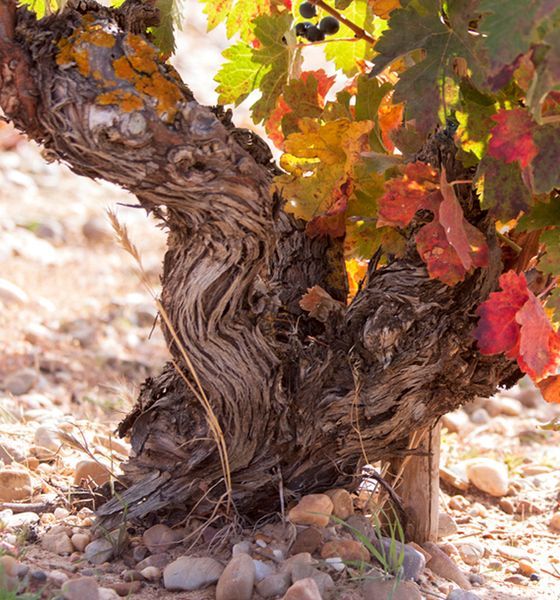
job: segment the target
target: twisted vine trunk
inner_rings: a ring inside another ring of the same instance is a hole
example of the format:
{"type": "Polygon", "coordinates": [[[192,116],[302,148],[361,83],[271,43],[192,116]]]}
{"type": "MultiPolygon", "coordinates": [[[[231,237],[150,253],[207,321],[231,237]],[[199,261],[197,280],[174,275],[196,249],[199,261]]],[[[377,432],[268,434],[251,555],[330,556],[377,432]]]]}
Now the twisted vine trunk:
{"type": "MultiPolygon", "coordinates": [[[[132,453],[124,468],[128,488],[98,510],[107,528],[117,521],[124,506],[130,519],[173,505],[184,507],[199,502],[198,512],[209,510],[225,490],[223,460],[217,450],[216,435],[224,437],[234,502],[238,510],[248,513],[276,509],[280,481],[287,496],[356,483],[359,463],[394,456],[405,450],[409,433],[475,396],[492,394],[499,384],[513,383],[518,374],[514,365],[502,359],[478,355],[471,334],[475,309],[495,286],[501,267],[499,252],[489,233],[490,265],[453,288],[429,278],[411,243],[407,255],[371,272],[355,299],[348,305],[341,240],[308,239],[303,225],[282,211],[282,199],[270,194],[270,184],[275,168],[262,142],[250,133],[235,128],[221,109],[200,106],[172,68],[162,63],[142,32],[158,18],[151,6],[130,0],[117,10],[106,9],[89,0],[72,0],[60,14],[39,21],[9,0],[0,0],[0,103],[7,117],[43,145],[50,156],[67,162],[76,173],[117,183],[134,193],[142,206],[163,221],[169,233],[164,264],[162,303],[169,325],[163,324],[172,359],[159,376],[145,382],[135,408],[121,424],[118,432],[131,437],[132,453]],[[312,286],[321,285],[336,301],[324,323],[312,318],[299,307],[300,297],[312,286]],[[199,383],[209,404],[200,401],[199,383]]],[[[484,231],[492,231],[469,188],[462,197],[468,219],[484,231]]],[[[442,153],[437,136],[425,150],[427,160],[442,153]]],[[[445,164],[452,177],[461,173],[450,155],[445,164]]]]}

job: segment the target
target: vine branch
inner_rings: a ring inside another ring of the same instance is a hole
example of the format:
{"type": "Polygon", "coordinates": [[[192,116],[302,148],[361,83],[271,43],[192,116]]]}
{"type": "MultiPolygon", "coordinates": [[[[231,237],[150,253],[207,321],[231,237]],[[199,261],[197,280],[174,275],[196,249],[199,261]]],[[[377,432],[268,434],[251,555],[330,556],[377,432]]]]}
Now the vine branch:
{"type": "Polygon", "coordinates": [[[335,18],[355,33],[356,37],[360,38],[373,46],[375,43],[375,39],[370,36],[365,30],[345,17],[336,9],[325,3],[324,0],[311,0],[311,3],[314,4],[335,18]]]}

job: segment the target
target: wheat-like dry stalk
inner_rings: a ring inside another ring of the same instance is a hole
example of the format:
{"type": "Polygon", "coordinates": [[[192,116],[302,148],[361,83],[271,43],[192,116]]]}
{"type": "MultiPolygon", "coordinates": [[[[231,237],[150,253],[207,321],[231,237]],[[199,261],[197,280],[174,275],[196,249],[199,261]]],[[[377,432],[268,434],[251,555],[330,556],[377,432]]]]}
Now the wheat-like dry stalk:
{"type": "Polygon", "coordinates": [[[216,443],[226,486],[227,510],[231,507],[232,495],[232,489],[231,472],[229,464],[228,451],[222,429],[205,392],[197,373],[185,347],[172,324],[166,311],[151,284],[143,267],[140,254],[136,246],[130,239],[126,225],[121,224],[114,210],[108,209],[107,213],[118,242],[122,248],[132,256],[137,266],[139,279],[153,299],[161,317],[169,331],[196,385],[196,389],[192,384],[177,363],[172,359],[173,366],[202,406],[205,412],[208,425],[216,443]]]}

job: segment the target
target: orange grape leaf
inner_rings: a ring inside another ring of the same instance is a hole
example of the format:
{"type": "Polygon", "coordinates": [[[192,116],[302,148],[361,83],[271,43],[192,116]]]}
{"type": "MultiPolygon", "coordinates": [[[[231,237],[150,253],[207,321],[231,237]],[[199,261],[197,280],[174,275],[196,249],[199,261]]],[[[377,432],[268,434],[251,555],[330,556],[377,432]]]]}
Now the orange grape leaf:
{"type": "Polygon", "coordinates": [[[554,403],[560,403],[560,375],[552,375],[536,383],[543,397],[547,402],[554,403]]]}
{"type": "Polygon", "coordinates": [[[379,206],[377,226],[380,227],[386,225],[396,227],[406,227],[410,222],[418,210],[432,204],[430,197],[433,191],[437,189],[437,172],[430,166],[421,162],[407,163],[402,177],[390,179],[385,185],[386,192],[379,200],[379,206]]]}
{"type": "Polygon", "coordinates": [[[383,144],[388,153],[392,153],[395,147],[391,137],[392,132],[401,126],[403,117],[404,105],[402,104],[394,104],[383,101],[379,108],[378,117],[379,127],[381,131],[383,144]]]}
{"type": "Polygon", "coordinates": [[[329,209],[324,213],[315,217],[306,224],[306,233],[312,238],[323,235],[333,238],[344,237],[346,230],[346,210],[348,205],[348,201],[353,191],[352,179],[348,179],[332,192],[332,203],[329,209]]]}
{"type": "Polygon", "coordinates": [[[310,316],[322,322],[327,322],[328,319],[331,312],[339,310],[343,307],[342,303],[332,298],[328,292],[324,290],[321,286],[315,285],[304,294],[299,303],[302,309],[309,313],[310,316]]]}
{"type": "Polygon", "coordinates": [[[518,108],[511,110],[502,110],[491,117],[497,124],[491,129],[491,136],[488,147],[488,155],[500,159],[508,163],[519,161],[522,168],[528,167],[539,151],[533,138],[533,131],[535,124],[526,110],[518,108]]]}
{"type": "Polygon", "coordinates": [[[387,19],[392,11],[401,7],[400,0],[367,0],[374,14],[379,17],[383,19],[387,19]]]}
{"type": "Polygon", "coordinates": [[[520,338],[518,362],[522,370],[528,374],[534,379],[539,379],[554,372],[560,357],[560,336],[554,329],[541,304],[531,291],[525,305],[516,314],[516,321],[520,326],[520,338]]]}

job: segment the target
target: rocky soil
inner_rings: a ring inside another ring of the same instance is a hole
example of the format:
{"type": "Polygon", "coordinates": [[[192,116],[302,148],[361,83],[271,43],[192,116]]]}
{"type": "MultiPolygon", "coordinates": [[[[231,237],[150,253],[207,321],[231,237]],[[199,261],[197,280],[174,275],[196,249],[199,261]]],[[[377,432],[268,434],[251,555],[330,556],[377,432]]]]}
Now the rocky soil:
{"type": "MultiPolygon", "coordinates": [[[[341,489],[302,498],[298,504],[255,525],[240,520],[203,522],[193,513],[187,519],[171,514],[140,527],[125,520],[115,531],[96,530],[93,509],[98,487],[119,479],[119,465],[129,451],[128,442],[114,437],[115,426],[132,405],[140,383],[166,360],[166,349],[157,325],[153,298],[140,282],[133,260],[117,245],[103,208],[115,208],[139,249],[152,288],[157,295],[165,235],[140,210],[126,206],[134,200],[118,188],[74,176],[63,165],[45,163],[38,149],[6,127],[0,128],[0,435],[0,598],[56,598],[90,600],[128,597],[137,599],[242,600],[279,597],[285,600],[393,600],[560,599],[559,433],[542,427],[560,413],[526,383],[490,399],[482,399],[444,418],[441,470],[439,544],[405,545],[388,502],[380,509],[380,492],[370,480],[357,495],[341,489]],[[394,533],[378,525],[391,521],[394,533]]],[[[211,103],[210,80],[223,42],[216,33],[209,47],[199,18],[194,18],[182,39],[179,68],[190,73],[188,82],[211,103]],[[207,67],[195,69],[193,55],[207,67]]]]}

